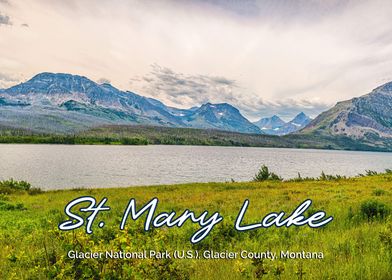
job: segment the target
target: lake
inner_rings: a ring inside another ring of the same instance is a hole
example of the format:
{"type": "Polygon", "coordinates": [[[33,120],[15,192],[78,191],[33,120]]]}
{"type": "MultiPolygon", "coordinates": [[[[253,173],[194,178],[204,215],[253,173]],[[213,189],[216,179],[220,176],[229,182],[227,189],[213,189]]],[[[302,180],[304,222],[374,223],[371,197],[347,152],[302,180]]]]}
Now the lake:
{"type": "Polygon", "coordinates": [[[273,171],[285,178],[297,177],[298,171],[303,176],[319,176],[323,170],[327,174],[337,174],[351,176],[363,173],[367,170],[383,171],[387,168],[392,168],[392,153],[291,149],[224,147],[190,146],[108,146],[98,145],[94,146],[82,145],[34,145],[0,144],[0,180],[12,178],[30,182],[33,186],[45,189],[64,189],[84,187],[114,187],[199,182],[222,182],[231,180],[240,181],[250,181],[261,165],[265,164],[273,171]]]}

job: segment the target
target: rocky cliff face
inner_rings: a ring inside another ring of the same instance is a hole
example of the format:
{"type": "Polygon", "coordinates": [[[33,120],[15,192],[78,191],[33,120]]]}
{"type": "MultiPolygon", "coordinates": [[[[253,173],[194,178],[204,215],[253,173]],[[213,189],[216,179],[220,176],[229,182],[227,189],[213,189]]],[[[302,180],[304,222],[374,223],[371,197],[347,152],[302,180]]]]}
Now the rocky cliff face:
{"type": "Polygon", "coordinates": [[[322,134],[347,136],[356,139],[392,138],[392,82],[383,85],[375,89],[369,94],[356,98],[338,103],[331,109],[321,114],[300,132],[304,133],[317,133],[322,134]]]}

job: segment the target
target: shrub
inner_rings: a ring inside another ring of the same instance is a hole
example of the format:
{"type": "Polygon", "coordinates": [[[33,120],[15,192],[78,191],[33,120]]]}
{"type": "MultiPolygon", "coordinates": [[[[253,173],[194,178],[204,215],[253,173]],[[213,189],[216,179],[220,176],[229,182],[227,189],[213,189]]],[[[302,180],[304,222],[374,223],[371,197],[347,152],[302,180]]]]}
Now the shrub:
{"type": "Polygon", "coordinates": [[[365,173],[366,171],[366,176],[373,176],[378,175],[378,172],[370,170],[366,170],[365,173]]]}
{"type": "Polygon", "coordinates": [[[323,170],[319,178],[317,179],[320,181],[334,181],[338,180],[347,179],[347,177],[346,176],[338,175],[329,175],[324,173],[324,172],[323,170]]]}
{"type": "Polygon", "coordinates": [[[259,182],[269,180],[282,181],[282,178],[276,174],[272,172],[269,172],[269,170],[267,166],[266,165],[262,165],[257,174],[256,173],[252,181],[259,182]]]}
{"type": "Polygon", "coordinates": [[[288,182],[298,182],[309,181],[313,181],[317,180],[317,178],[311,177],[302,177],[300,173],[298,171],[298,173],[297,177],[296,177],[286,180],[288,182]]]}
{"type": "Polygon", "coordinates": [[[31,184],[25,181],[17,181],[11,178],[10,180],[5,180],[0,182],[0,187],[8,188],[18,190],[26,190],[26,191],[30,189],[31,188],[31,184]]]}
{"type": "Polygon", "coordinates": [[[0,211],[7,211],[20,210],[24,210],[26,209],[22,203],[20,203],[14,204],[3,201],[0,201],[0,211]]]}
{"type": "Polygon", "coordinates": [[[386,194],[386,191],[382,189],[377,189],[373,190],[372,194],[376,196],[381,196],[386,194]]]}
{"type": "Polygon", "coordinates": [[[27,192],[32,195],[37,194],[42,192],[42,190],[38,188],[31,188],[31,184],[25,181],[18,181],[11,178],[12,179],[1,181],[0,182],[0,194],[6,195],[18,192],[27,192]]]}
{"type": "Polygon", "coordinates": [[[31,195],[35,195],[43,193],[44,191],[39,188],[38,188],[32,187],[34,188],[30,188],[28,191],[28,194],[31,195]]]}
{"type": "Polygon", "coordinates": [[[376,218],[381,219],[382,219],[389,215],[389,208],[384,203],[374,200],[366,200],[368,201],[364,201],[361,205],[361,212],[368,220],[376,218]]]}

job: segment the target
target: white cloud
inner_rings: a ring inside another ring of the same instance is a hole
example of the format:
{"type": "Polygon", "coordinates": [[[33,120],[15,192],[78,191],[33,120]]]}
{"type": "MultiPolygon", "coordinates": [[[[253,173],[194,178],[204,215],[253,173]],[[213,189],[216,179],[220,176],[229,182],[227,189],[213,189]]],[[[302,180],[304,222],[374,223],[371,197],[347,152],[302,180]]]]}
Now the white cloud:
{"type": "Polygon", "coordinates": [[[386,0],[364,1],[293,1],[283,0],[212,1],[208,0],[180,1],[169,0],[157,1],[93,1],[28,0],[11,2],[3,11],[16,24],[11,28],[0,28],[0,67],[6,73],[20,73],[26,79],[41,71],[66,72],[85,75],[95,80],[105,77],[118,87],[159,98],[174,105],[187,106],[192,101],[200,102],[205,100],[236,103],[246,115],[252,117],[281,113],[293,112],[300,106],[308,106],[308,113],[322,110],[338,101],[367,93],[371,89],[388,80],[392,80],[392,2],[386,0]],[[160,85],[168,90],[154,90],[153,84],[141,78],[149,78],[152,64],[165,67],[184,80],[184,87],[192,87],[192,83],[197,83],[197,88],[202,88],[201,95],[175,95],[169,92],[170,84],[160,85]],[[212,90],[216,76],[234,83],[227,85],[221,84],[212,90]],[[20,25],[26,22],[30,27],[25,29],[20,25]]]}
{"type": "Polygon", "coordinates": [[[11,75],[6,74],[4,73],[0,73],[0,89],[9,87],[13,85],[19,81],[19,79],[11,75]]]}
{"type": "Polygon", "coordinates": [[[227,102],[237,107],[252,120],[256,120],[262,116],[268,116],[277,114],[286,119],[288,119],[302,111],[314,117],[320,112],[328,108],[328,104],[306,100],[295,100],[288,98],[274,102],[268,101],[264,101],[260,96],[249,94],[237,81],[228,79],[223,77],[200,75],[190,75],[182,73],[178,73],[171,69],[154,64],[151,67],[151,71],[148,75],[132,81],[132,85],[141,84],[141,92],[146,95],[162,100],[167,104],[173,106],[178,106],[184,108],[189,108],[193,106],[198,106],[207,102],[218,103],[222,103],[227,102]]]}

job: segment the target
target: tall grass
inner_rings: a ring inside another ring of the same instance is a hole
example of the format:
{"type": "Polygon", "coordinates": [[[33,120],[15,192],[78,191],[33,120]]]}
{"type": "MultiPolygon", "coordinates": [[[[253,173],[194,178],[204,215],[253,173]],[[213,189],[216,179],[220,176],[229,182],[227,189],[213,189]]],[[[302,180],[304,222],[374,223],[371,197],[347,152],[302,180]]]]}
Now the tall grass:
{"type": "MultiPolygon", "coordinates": [[[[324,176],[310,180],[264,180],[260,182],[188,184],[171,186],[139,187],[116,189],[83,189],[68,191],[52,191],[30,195],[26,189],[3,193],[0,201],[14,205],[22,203],[23,207],[0,208],[0,279],[296,279],[392,279],[392,219],[390,211],[392,204],[392,173],[384,173],[352,178],[335,178],[324,176]],[[206,239],[193,246],[189,241],[190,236],[198,227],[187,223],[181,228],[162,228],[143,232],[144,215],[140,220],[128,222],[125,231],[119,231],[120,218],[130,198],[136,198],[138,208],[153,197],[159,197],[158,211],[182,211],[189,208],[197,213],[219,211],[224,218],[223,222],[217,225],[206,239]],[[77,250],[82,252],[111,250],[137,252],[147,250],[169,251],[178,250],[197,250],[201,253],[205,250],[240,252],[244,250],[251,252],[309,251],[324,252],[324,259],[278,259],[274,261],[266,259],[142,259],[69,259],[66,254],[70,250],[77,250]],[[244,199],[249,199],[250,203],[244,220],[246,224],[257,223],[266,213],[284,211],[288,214],[305,199],[313,199],[310,211],[321,210],[334,217],[334,221],[322,228],[314,229],[308,227],[272,228],[237,233],[233,226],[244,199]],[[69,232],[58,231],[57,225],[67,219],[64,214],[64,206],[74,198],[87,195],[100,199],[107,196],[111,211],[100,214],[99,219],[105,221],[105,227],[93,226],[94,234],[88,235],[81,229],[69,232]],[[375,190],[383,190],[383,195],[375,195],[375,190]]],[[[9,182],[4,185],[16,185],[9,182]]]]}

